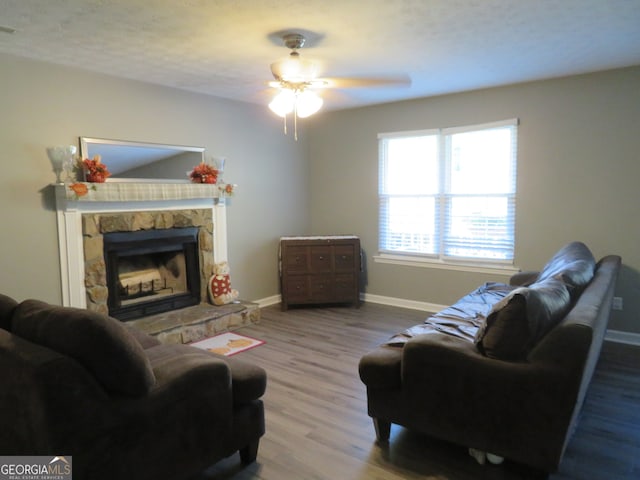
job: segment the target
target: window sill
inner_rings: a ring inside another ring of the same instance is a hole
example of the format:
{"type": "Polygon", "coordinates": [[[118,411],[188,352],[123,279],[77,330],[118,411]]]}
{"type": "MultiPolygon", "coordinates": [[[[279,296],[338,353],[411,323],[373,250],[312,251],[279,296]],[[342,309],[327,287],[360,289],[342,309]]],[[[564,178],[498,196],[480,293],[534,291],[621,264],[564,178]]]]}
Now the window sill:
{"type": "Polygon", "coordinates": [[[510,276],[521,271],[519,268],[509,265],[486,264],[458,262],[460,263],[448,263],[438,260],[415,256],[386,254],[382,254],[374,255],[373,258],[376,263],[390,264],[426,268],[477,273],[482,273],[498,275],[510,276]]]}

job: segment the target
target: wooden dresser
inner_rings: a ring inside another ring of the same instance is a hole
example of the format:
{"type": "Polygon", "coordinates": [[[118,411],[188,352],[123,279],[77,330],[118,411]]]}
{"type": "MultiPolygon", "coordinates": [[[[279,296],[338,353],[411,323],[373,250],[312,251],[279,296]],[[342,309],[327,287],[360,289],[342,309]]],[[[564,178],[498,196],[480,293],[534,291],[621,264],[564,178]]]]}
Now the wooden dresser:
{"type": "Polygon", "coordinates": [[[359,307],[359,282],[361,266],[360,240],[357,236],[345,235],[343,236],[309,236],[281,237],[280,242],[280,281],[283,310],[287,310],[289,305],[302,304],[351,303],[359,307]]]}

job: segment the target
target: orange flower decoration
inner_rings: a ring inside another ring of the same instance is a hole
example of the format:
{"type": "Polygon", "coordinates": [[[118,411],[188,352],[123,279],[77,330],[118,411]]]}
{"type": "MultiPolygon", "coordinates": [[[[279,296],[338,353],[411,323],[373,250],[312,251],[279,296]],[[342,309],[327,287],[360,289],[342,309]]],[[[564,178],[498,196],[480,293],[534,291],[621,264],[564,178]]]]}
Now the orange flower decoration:
{"type": "Polygon", "coordinates": [[[69,186],[70,189],[75,193],[76,197],[80,197],[85,196],[88,192],[88,188],[86,184],[82,183],[74,183],[69,186]]]}
{"type": "Polygon", "coordinates": [[[108,170],[105,164],[101,162],[101,155],[95,155],[93,159],[84,159],[81,163],[84,171],[87,182],[101,183],[105,182],[106,178],[112,174],[108,170]]]}
{"type": "Polygon", "coordinates": [[[192,183],[201,183],[214,184],[217,182],[218,170],[211,166],[203,162],[198,165],[194,167],[192,171],[189,175],[192,183]]]}

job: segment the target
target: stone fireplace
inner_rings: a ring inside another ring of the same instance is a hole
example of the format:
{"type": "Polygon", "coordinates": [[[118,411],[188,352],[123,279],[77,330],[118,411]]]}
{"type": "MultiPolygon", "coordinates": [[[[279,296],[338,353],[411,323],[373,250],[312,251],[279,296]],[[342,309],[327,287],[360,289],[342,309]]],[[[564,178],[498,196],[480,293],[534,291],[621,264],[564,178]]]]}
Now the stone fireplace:
{"type": "Polygon", "coordinates": [[[259,310],[255,305],[247,313],[247,303],[217,307],[208,302],[207,284],[216,262],[227,261],[226,202],[218,185],[179,183],[114,183],[86,184],[86,192],[79,196],[70,184],[55,184],[62,281],[63,305],[94,310],[141,325],[144,330],[172,342],[186,342],[221,331],[259,320],[259,310]],[[237,315],[235,319],[223,318],[227,313],[237,315]]]}
{"type": "Polygon", "coordinates": [[[117,213],[95,213],[83,215],[83,238],[87,308],[100,311],[122,320],[128,320],[198,304],[207,298],[207,281],[213,271],[212,219],[210,210],[149,211],[117,213]]]}

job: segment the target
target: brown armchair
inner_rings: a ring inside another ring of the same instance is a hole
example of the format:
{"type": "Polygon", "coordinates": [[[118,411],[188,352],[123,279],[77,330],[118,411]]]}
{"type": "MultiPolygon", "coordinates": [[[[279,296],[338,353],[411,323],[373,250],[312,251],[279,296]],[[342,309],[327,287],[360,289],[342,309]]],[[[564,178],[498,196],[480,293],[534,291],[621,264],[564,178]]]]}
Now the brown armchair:
{"type": "Polygon", "coordinates": [[[221,357],[187,345],[166,345],[107,316],[84,310],[53,306],[34,300],[18,303],[0,294],[0,451],[5,455],[72,455],[74,479],[187,479],[220,459],[239,451],[241,460],[245,464],[255,460],[259,441],[265,430],[262,396],[266,386],[266,373],[262,368],[239,360],[221,357]]]}

